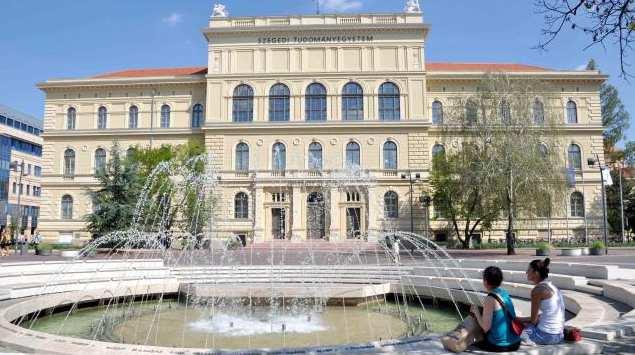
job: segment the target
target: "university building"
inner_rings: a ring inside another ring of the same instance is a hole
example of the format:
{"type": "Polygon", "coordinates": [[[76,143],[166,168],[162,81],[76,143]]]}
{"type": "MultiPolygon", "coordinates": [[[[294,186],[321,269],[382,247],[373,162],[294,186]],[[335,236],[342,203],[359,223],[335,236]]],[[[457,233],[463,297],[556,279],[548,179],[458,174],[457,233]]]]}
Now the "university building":
{"type": "MultiPolygon", "coordinates": [[[[432,231],[441,241],[446,234],[447,221],[437,217],[430,206],[430,225],[422,196],[428,191],[432,151],[442,148],[443,109],[452,97],[475,94],[478,81],[488,72],[503,72],[515,77],[541,78],[556,88],[564,119],[559,123],[563,144],[556,148],[575,170],[577,182],[562,205],[568,206],[548,220],[535,220],[519,223],[518,238],[546,237],[549,233],[556,238],[599,232],[600,181],[597,169],[587,164],[587,158],[603,153],[599,87],[606,78],[597,71],[557,71],[529,65],[426,62],[425,46],[430,28],[419,10],[412,8],[402,13],[380,14],[354,14],[253,17],[230,17],[217,8],[203,32],[208,44],[208,65],[203,67],[125,70],[86,78],[47,81],[38,85],[45,92],[43,205],[40,226],[45,237],[64,240],[89,237],[82,218],[94,208],[86,192],[97,187],[94,171],[105,165],[111,145],[116,139],[122,148],[184,143],[191,138],[203,139],[219,176],[216,237],[240,236],[257,241],[284,239],[295,241],[310,239],[347,240],[387,230],[432,231]]],[[[502,238],[504,225],[500,225],[482,238],[502,238]]]]}
{"type": "Polygon", "coordinates": [[[14,226],[21,226],[18,230],[30,235],[38,226],[41,195],[42,158],[42,121],[34,117],[30,116],[4,105],[0,104],[0,230],[14,226]]]}

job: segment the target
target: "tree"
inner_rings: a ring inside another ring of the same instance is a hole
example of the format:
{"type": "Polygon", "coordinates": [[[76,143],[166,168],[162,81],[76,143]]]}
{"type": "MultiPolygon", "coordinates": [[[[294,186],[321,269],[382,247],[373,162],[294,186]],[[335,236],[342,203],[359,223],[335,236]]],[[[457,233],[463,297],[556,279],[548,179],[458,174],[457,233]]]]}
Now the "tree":
{"type": "Polygon", "coordinates": [[[115,141],[111,149],[110,159],[105,169],[97,172],[96,178],[97,178],[101,187],[97,190],[89,193],[93,206],[93,212],[85,217],[87,224],[87,228],[94,236],[102,236],[114,231],[125,230],[129,228],[132,222],[137,200],[141,190],[142,181],[135,166],[129,162],[122,160],[121,158],[119,145],[115,141]]]}
{"type": "Polygon", "coordinates": [[[433,158],[433,166],[430,185],[433,189],[432,195],[435,212],[441,217],[448,220],[457,238],[465,249],[470,247],[472,236],[478,227],[484,230],[489,229],[498,216],[500,203],[496,196],[486,195],[487,189],[483,189],[482,185],[487,173],[484,169],[486,157],[483,150],[476,149],[472,146],[466,146],[458,151],[439,154],[433,158]]]}
{"type": "Polygon", "coordinates": [[[137,228],[147,232],[163,234],[170,234],[175,225],[182,232],[192,236],[200,235],[208,221],[207,217],[211,211],[211,202],[212,194],[208,190],[209,182],[204,180],[206,176],[206,161],[204,157],[205,148],[202,141],[193,139],[182,145],[175,146],[165,145],[155,148],[136,149],[132,158],[145,180],[145,191],[141,198],[140,205],[142,210],[135,222],[137,228]]]}
{"type": "Polygon", "coordinates": [[[507,223],[506,238],[508,254],[515,254],[515,240],[514,236],[515,220],[520,217],[532,217],[545,215],[540,210],[554,201],[563,201],[559,197],[564,195],[566,187],[563,165],[558,152],[559,141],[556,124],[559,120],[561,109],[558,98],[548,93],[553,92],[544,81],[536,79],[513,78],[502,74],[485,75],[479,83],[477,93],[469,97],[460,96],[453,100],[444,128],[443,138],[450,140],[448,146],[457,146],[461,155],[478,159],[463,159],[458,161],[464,171],[474,171],[479,193],[472,195],[477,198],[476,205],[491,208],[504,215],[507,223]],[[460,142],[452,142],[452,136],[460,136],[460,142]]]}
{"type": "MultiPolygon", "coordinates": [[[[611,170],[611,174],[613,185],[606,188],[607,210],[607,216],[610,232],[615,235],[621,235],[621,228],[622,224],[621,220],[620,185],[619,168],[611,170]]],[[[625,221],[635,220],[635,193],[635,182],[626,179],[622,179],[623,191],[624,215],[625,221]]]]}
{"type": "MultiPolygon", "coordinates": [[[[625,136],[625,132],[630,126],[630,116],[620,98],[618,90],[612,85],[607,83],[602,83],[600,90],[600,95],[602,118],[602,122],[605,129],[604,134],[604,143],[605,153],[611,155],[615,153],[615,147],[625,136]]],[[[587,65],[587,70],[598,70],[598,66],[592,58],[587,65]]]]}
{"type": "Polygon", "coordinates": [[[608,43],[614,43],[618,44],[622,76],[626,77],[631,76],[627,70],[628,65],[626,58],[632,49],[633,35],[635,31],[635,2],[631,0],[536,0],[535,6],[544,16],[545,25],[542,31],[545,38],[539,43],[538,48],[546,49],[557,37],[560,33],[569,28],[574,31],[580,31],[589,37],[589,43],[586,48],[598,45],[604,46],[608,43]]]}

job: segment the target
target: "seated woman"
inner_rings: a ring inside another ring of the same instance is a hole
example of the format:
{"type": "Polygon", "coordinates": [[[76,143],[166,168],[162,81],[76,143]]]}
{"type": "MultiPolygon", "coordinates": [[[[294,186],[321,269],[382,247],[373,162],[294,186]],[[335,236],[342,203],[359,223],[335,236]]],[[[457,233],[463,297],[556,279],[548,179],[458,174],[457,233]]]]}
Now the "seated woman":
{"type": "Polygon", "coordinates": [[[520,345],[520,337],[513,332],[511,323],[513,318],[515,318],[515,310],[511,299],[507,291],[500,287],[503,280],[503,274],[499,267],[490,266],[483,271],[483,284],[488,293],[483,302],[483,312],[479,313],[479,308],[473,305],[471,309],[471,313],[482,329],[485,334],[485,339],[475,345],[485,351],[496,352],[503,352],[516,351],[520,345]],[[506,310],[504,309],[502,304],[504,304],[506,310]]]}
{"type": "Polygon", "coordinates": [[[525,328],[521,336],[522,340],[530,344],[548,345],[561,343],[563,340],[563,334],[565,318],[565,307],[561,292],[548,280],[550,259],[546,258],[545,260],[535,260],[530,263],[526,272],[528,281],[535,285],[531,293],[531,316],[518,319],[525,324],[525,328]]]}

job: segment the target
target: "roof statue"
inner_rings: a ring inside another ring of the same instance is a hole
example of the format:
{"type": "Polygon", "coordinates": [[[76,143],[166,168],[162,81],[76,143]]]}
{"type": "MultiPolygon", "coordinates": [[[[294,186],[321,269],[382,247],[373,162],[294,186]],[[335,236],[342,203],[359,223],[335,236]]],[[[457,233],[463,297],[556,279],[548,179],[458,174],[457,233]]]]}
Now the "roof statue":
{"type": "Polygon", "coordinates": [[[405,12],[408,13],[421,13],[421,9],[420,7],[419,0],[408,0],[406,3],[405,12]]]}
{"type": "Polygon", "coordinates": [[[212,17],[228,17],[229,12],[226,8],[226,6],[220,3],[216,3],[213,8],[212,17]]]}

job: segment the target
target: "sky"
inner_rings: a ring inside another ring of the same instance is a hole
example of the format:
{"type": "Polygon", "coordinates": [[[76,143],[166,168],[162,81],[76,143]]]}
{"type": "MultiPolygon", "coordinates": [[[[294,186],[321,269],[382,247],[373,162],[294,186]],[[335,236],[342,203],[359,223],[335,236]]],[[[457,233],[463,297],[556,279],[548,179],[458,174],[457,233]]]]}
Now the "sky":
{"type": "MultiPolygon", "coordinates": [[[[206,65],[206,42],[200,30],[206,26],[214,0],[0,0],[0,103],[42,118],[44,96],[35,85],[48,79],[81,77],[128,68],[162,67],[206,65]]],[[[557,39],[546,52],[534,48],[542,37],[543,18],[536,10],[533,0],[421,0],[424,20],[432,27],[425,46],[427,61],[474,62],[502,62],[531,64],[556,69],[582,69],[591,57],[597,61],[602,72],[610,76],[609,82],[617,87],[629,112],[635,117],[635,77],[630,83],[619,76],[619,57],[615,46],[585,48],[589,40],[580,32],[567,32],[557,39]]],[[[225,4],[232,16],[253,16],[315,13],[315,0],[219,0],[225,4]]],[[[401,12],[406,0],[321,0],[322,12],[401,12]]],[[[635,139],[635,119],[627,134],[627,139],[635,139]]]]}

